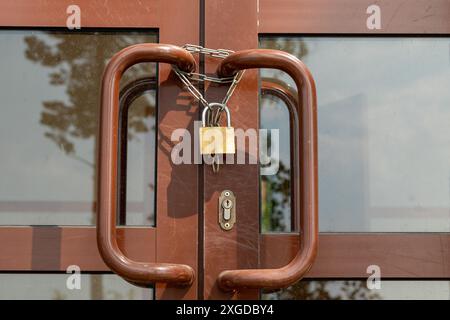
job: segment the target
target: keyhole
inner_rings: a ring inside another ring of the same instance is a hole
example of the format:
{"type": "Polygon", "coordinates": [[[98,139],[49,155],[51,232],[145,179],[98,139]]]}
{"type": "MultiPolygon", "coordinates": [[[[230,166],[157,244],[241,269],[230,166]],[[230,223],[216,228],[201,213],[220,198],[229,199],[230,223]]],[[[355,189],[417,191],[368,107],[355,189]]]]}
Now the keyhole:
{"type": "Polygon", "coordinates": [[[232,206],[232,201],[230,199],[226,199],[223,203],[223,207],[226,209],[230,209],[232,206]]]}
{"type": "Polygon", "coordinates": [[[221,193],[221,195],[219,198],[218,208],[219,218],[219,224],[222,230],[226,230],[227,231],[232,230],[233,226],[236,222],[235,211],[236,203],[236,199],[231,191],[226,190],[221,193]]]}

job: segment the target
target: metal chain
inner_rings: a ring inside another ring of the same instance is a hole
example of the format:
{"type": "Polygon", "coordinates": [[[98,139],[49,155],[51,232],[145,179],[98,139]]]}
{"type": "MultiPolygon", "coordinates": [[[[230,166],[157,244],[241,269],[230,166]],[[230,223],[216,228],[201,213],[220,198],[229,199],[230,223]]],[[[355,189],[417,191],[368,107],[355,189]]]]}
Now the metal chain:
{"type": "MultiPolygon", "coordinates": [[[[199,100],[203,107],[208,107],[208,102],[203,96],[197,88],[193,85],[191,81],[206,81],[213,82],[221,84],[228,83],[232,83],[222,101],[222,104],[226,104],[229,100],[243,75],[244,71],[239,71],[235,76],[231,77],[220,78],[209,76],[204,74],[196,73],[188,73],[180,70],[177,66],[173,66],[173,69],[188,90],[195,98],[199,100]]],[[[186,50],[192,53],[196,53],[208,55],[214,57],[223,59],[235,51],[223,49],[215,49],[205,48],[201,46],[189,44],[187,44],[182,47],[186,50]]]]}
{"type": "MultiPolygon", "coordinates": [[[[202,104],[204,108],[210,108],[211,111],[208,115],[207,126],[219,126],[221,115],[223,108],[217,108],[214,110],[210,107],[208,102],[197,88],[193,84],[191,81],[199,82],[203,82],[207,81],[222,84],[227,83],[231,83],[222,101],[222,104],[226,105],[230,99],[236,88],[244,73],[244,70],[240,71],[232,77],[226,77],[222,78],[214,77],[203,74],[191,72],[192,73],[181,71],[177,66],[173,65],[173,69],[174,71],[191,94],[202,104]]],[[[182,47],[191,53],[195,53],[207,55],[212,57],[224,59],[235,51],[224,49],[215,49],[205,48],[198,45],[187,44],[182,47]]],[[[219,172],[219,159],[218,155],[213,155],[212,168],[214,173],[219,172]]]]}
{"type": "Polygon", "coordinates": [[[190,72],[190,73],[179,70],[180,73],[182,73],[192,81],[199,82],[205,82],[205,81],[217,83],[222,84],[228,83],[232,83],[234,79],[234,75],[233,77],[226,77],[220,78],[198,73],[192,72],[190,72]]]}
{"type": "Polygon", "coordinates": [[[200,101],[204,108],[208,107],[208,102],[203,96],[197,88],[190,82],[188,78],[184,73],[179,70],[179,68],[174,65],[172,67],[174,71],[178,76],[183,84],[185,85],[188,90],[196,99],[200,101]]]}
{"type": "Polygon", "coordinates": [[[193,53],[198,53],[208,55],[214,57],[221,58],[225,58],[232,53],[234,53],[234,51],[225,49],[212,49],[203,47],[199,45],[187,44],[186,44],[182,47],[186,50],[193,53]]]}
{"type": "Polygon", "coordinates": [[[231,84],[225,96],[222,101],[223,102],[221,103],[226,105],[234,92],[244,73],[244,70],[241,70],[235,75],[231,84]]]}

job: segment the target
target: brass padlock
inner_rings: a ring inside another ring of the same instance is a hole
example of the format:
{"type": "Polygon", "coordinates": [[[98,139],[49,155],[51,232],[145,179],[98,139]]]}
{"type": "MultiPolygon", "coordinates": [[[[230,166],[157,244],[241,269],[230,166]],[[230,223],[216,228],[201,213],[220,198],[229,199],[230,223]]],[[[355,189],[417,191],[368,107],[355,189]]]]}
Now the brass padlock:
{"type": "Polygon", "coordinates": [[[202,114],[202,127],[200,127],[199,135],[200,139],[200,154],[235,154],[235,140],[234,129],[231,125],[231,119],[229,110],[227,106],[223,104],[217,103],[210,103],[209,106],[204,108],[202,114]],[[227,127],[210,126],[206,126],[206,117],[208,110],[211,112],[213,106],[218,106],[222,108],[225,112],[227,117],[227,127]]]}

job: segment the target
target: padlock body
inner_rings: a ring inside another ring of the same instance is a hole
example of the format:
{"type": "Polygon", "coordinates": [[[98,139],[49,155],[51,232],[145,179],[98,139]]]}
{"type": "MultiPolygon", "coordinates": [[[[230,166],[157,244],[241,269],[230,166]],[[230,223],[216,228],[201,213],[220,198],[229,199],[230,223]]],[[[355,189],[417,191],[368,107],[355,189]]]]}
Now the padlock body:
{"type": "Polygon", "coordinates": [[[200,127],[199,138],[200,136],[200,154],[235,154],[235,142],[234,127],[200,127]]]}

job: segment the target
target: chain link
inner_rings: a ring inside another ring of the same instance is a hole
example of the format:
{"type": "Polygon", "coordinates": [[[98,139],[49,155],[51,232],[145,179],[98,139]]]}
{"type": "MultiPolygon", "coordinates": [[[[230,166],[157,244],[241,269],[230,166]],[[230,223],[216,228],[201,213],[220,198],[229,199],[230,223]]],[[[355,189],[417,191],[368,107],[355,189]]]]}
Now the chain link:
{"type": "MultiPolygon", "coordinates": [[[[208,102],[197,88],[192,82],[203,82],[207,81],[222,84],[231,83],[222,101],[222,104],[226,105],[230,99],[242,77],[245,71],[240,71],[232,77],[228,77],[220,78],[211,76],[204,74],[192,72],[190,73],[181,71],[177,66],[173,65],[173,70],[190,93],[202,104],[204,108],[210,108],[210,111],[208,115],[207,126],[219,126],[221,115],[224,108],[218,108],[214,109],[210,107],[208,102]]],[[[198,45],[186,44],[182,47],[189,52],[207,55],[212,57],[224,59],[235,51],[224,49],[215,49],[205,48],[198,45]]],[[[213,155],[212,168],[214,173],[219,172],[219,155],[213,155]]]]}
{"type": "Polygon", "coordinates": [[[221,58],[225,58],[232,53],[234,53],[234,51],[225,49],[212,49],[203,47],[199,45],[187,44],[186,44],[181,48],[183,48],[188,51],[194,53],[198,53],[208,55],[214,57],[221,58]]]}
{"type": "Polygon", "coordinates": [[[204,108],[208,107],[208,102],[203,96],[199,90],[191,83],[189,79],[185,74],[186,73],[181,72],[177,66],[173,65],[172,67],[174,71],[188,90],[196,99],[200,101],[204,108]]]}
{"type": "Polygon", "coordinates": [[[205,82],[205,81],[217,83],[222,84],[228,83],[232,83],[234,79],[234,77],[228,77],[220,78],[211,76],[204,74],[196,73],[192,72],[190,73],[179,70],[180,73],[182,73],[192,81],[199,82],[205,82]]]}
{"type": "MultiPolygon", "coordinates": [[[[227,83],[231,83],[227,92],[222,101],[222,104],[227,104],[237,86],[245,71],[240,71],[234,76],[221,78],[209,76],[205,74],[195,73],[193,72],[189,73],[182,71],[177,67],[173,65],[173,69],[188,90],[195,98],[199,100],[203,107],[208,107],[208,102],[197,88],[191,81],[202,82],[207,81],[222,84],[227,83]]],[[[187,44],[182,47],[192,53],[196,53],[208,55],[214,57],[224,59],[235,51],[223,49],[215,49],[205,48],[201,46],[189,44],[187,44]]]]}
{"type": "Polygon", "coordinates": [[[221,103],[226,105],[234,92],[244,73],[244,70],[241,70],[235,75],[231,84],[225,96],[222,101],[223,102],[221,103]]]}

